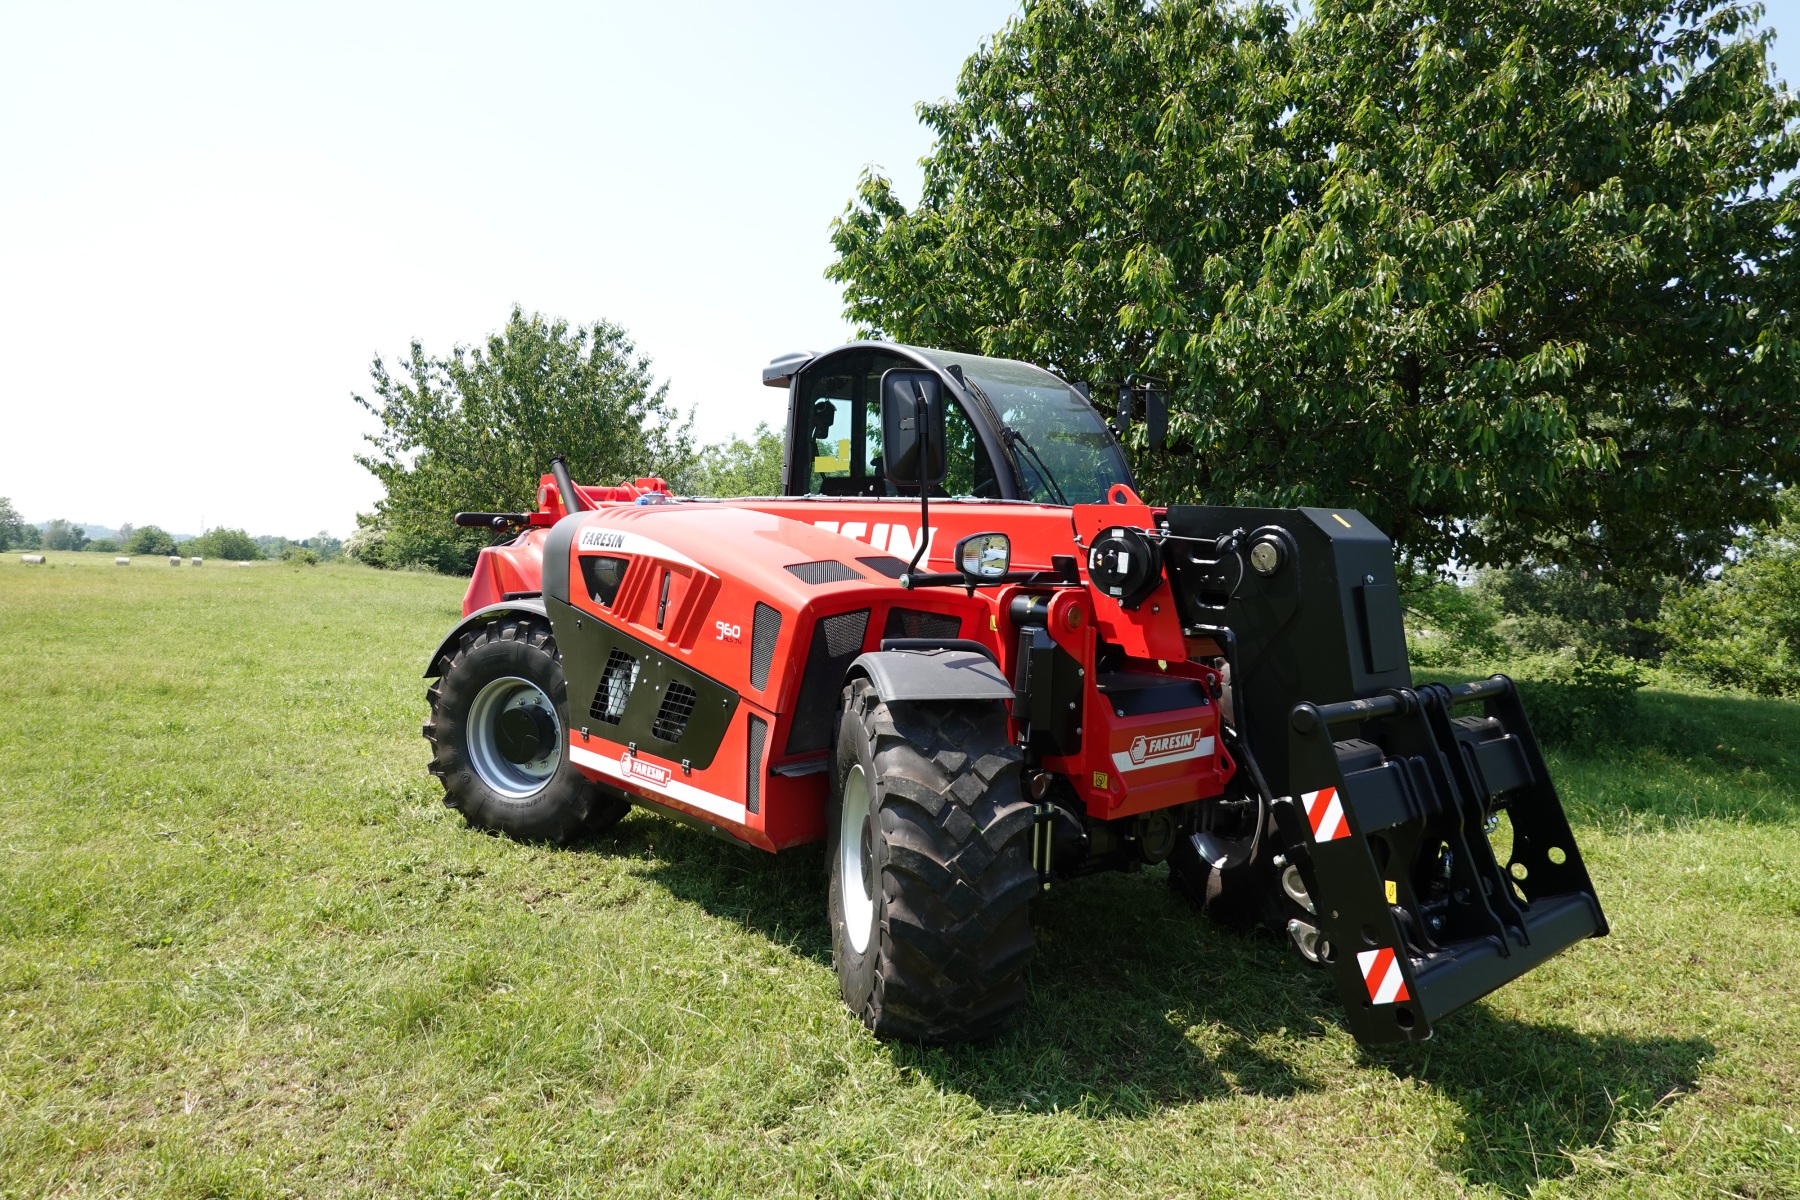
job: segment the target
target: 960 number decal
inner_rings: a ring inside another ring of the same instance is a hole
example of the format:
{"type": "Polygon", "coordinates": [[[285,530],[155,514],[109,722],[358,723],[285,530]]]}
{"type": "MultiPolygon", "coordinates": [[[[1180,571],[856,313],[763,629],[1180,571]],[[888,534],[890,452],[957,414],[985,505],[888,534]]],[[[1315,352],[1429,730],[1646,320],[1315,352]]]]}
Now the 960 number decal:
{"type": "Polygon", "coordinates": [[[741,642],[741,626],[722,621],[718,621],[714,623],[717,631],[717,640],[736,643],[741,642]]]}

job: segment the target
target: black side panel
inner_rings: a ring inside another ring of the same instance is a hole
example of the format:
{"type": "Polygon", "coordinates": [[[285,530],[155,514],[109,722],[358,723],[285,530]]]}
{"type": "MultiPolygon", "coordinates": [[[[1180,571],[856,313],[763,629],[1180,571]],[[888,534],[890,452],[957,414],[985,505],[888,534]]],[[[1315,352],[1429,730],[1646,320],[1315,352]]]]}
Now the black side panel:
{"type": "Polygon", "coordinates": [[[567,680],[569,713],[577,728],[614,742],[635,743],[645,752],[703,769],[711,765],[740,699],[732,689],[684,665],[659,648],[638,640],[602,619],[576,610],[564,601],[550,597],[546,602],[567,680]],[[637,674],[616,725],[580,716],[606,706],[595,704],[604,669],[615,651],[636,661],[637,674]]]}
{"type": "Polygon", "coordinates": [[[571,594],[569,567],[572,548],[582,514],[577,513],[566,516],[551,528],[544,545],[542,557],[541,582],[543,596],[568,603],[571,594]]]}
{"type": "Polygon", "coordinates": [[[1026,724],[1029,746],[1043,754],[1068,755],[1079,753],[1081,746],[1081,716],[1085,682],[1079,662],[1057,644],[1042,627],[1028,626],[1020,629],[1011,711],[1014,718],[1026,724]]]}
{"type": "Polygon", "coordinates": [[[773,658],[782,623],[781,613],[771,606],[759,601],[755,605],[752,629],[750,683],[758,689],[766,689],[773,658]]]}
{"type": "Polygon", "coordinates": [[[746,775],[746,811],[754,815],[760,811],[760,793],[763,776],[763,757],[768,728],[767,722],[758,716],[750,715],[748,727],[748,747],[746,775]]]}
{"type": "Polygon", "coordinates": [[[872,611],[862,609],[822,618],[815,624],[786,751],[789,755],[823,749],[829,745],[836,714],[838,697],[848,667],[861,654],[872,611]]]}

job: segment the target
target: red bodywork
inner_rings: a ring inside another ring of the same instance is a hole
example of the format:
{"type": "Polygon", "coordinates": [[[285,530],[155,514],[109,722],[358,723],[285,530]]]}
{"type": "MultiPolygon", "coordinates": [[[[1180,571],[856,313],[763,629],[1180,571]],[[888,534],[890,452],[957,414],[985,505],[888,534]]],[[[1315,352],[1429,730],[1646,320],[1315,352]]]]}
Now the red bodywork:
{"type": "MultiPolygon", "coordinates": [[[[594,510],[582,513],[570,549],[570,579],[580,581],[583,544],[605,541],[634,560],[609,609],[577,585],[566,599],[583,613],[614,624],[737,693],[742,700],[710,765],[690,768],[605,740],[607,726],[570,732],[570,757],[591,777],[771,851],[823,838],[828,785],[823,752],[785,755],[815,622],[833,614],[870,609],[862,650],[877,651],[893,608],[960,618],[960,637],[987,645],[1009,679],[1015,677],[1019,632],[1009,616],[1011,599],[1023,589],[1049,596],[1047,631],[1082,667],[1086,681],[1097,680],[1096,649],[1102,639],[1124,651],[1123,670],[1202,680],[1217,695],[1217,674],[1190,659],[1167,581],[1135,610],[1127,611],[1094,588],[981,588],[972,596],[955,586],[906,590],[869,559],[910,559],[920,536],[917,501],[824,498],[712,500],[670,500],[661,480],[642,479],[617,488],[579,488],[594,510]],[[751,634],[757,602],[775,607],[783,618],[766,687],[752,685],[751,634]],[[757,808],[747,805],[750,715],[769,721],[757,808]],[[825,561],[841,562],[856,578],[808,584],[786,568],[825,561]]],[[[1093,819],[1113,819],[1219,796],[1236,768],[1221,745],[1216,705],[1124,717],[1097,687],[1084,687],[1080,754],[1042,759],[1041,768],[1067,777],[1093,819]]],[[[1067,508],[1006,501],[932,501],[929,551],[920,570],[950,571],[952,547],[965,535],[996,530],[1010,535],[1014,569],[1050,569],[1053,555],[1073,555],[1086,583],[1086,546],[1098,532],[1118,524],[1152,528],[1157,511],[1116,488],[1118,503],[1067,508]]],[[[465,615],[514,595],[541,591],[543,547],[550,527],[566,516],[553,477],[545,475],[529,528],[510,544],[483,550],[464,600],[465,615]]]]}

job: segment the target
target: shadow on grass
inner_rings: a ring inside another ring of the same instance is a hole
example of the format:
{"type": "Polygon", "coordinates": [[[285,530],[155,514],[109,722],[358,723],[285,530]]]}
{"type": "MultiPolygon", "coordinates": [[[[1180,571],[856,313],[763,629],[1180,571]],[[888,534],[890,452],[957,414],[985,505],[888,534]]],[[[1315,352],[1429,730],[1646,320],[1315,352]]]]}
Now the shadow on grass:
{"type": "Polygon", "coordinates": [[[712,915],[738,924],[828,969],[832,965],[830,935],[825,919],[824,851],[817,844],[773,854],[694,829],[673,819],[636,808],[614,831],[574,848],[647,860],[640,876],[663,887],[678,898],[698,905],[712,915]]]}
{"type": "Polygon", "coordinates": [[[1665,1099],[1693,1089],[1701,1066],[1718,1048],[1705,1038],[1592,1036],[1562,1026],[1529,1024],[1496,1016],[1479,1002],[1441,1022],[1433,1042],[1365,1052],[1366,1060],[1429,1086],[1459,1106],[1459,1144],[1441,1150],[1442,1166],[1473,1182],[1490,1185],[1509,1195],[1525,1196],[1543,1181],[1571,1172],[1580,1153],[1607,1147],[1623,1123],[1648,1119],[1665,1099]]]}
{"type": "MultiPolygon", "coordinates": [[[[1173,1106],[1243,1095],[1278,1097],[1347,1086],[1351,1077],[1335,1052],[1313,1053],[1306,1044],[1338,1035],[1341,1008],[1329,980],[1274,937],[1228,933],[1204,921],[1166,891],[1159,868],[1138,874],[1102,876],[1061,885],[1039,903],[1039,956],[1031,972],[1031,999],[1014,1030],[990,1043],[932,1048],[893,1044],[885,1051],[896,1065],[997,1112],[1062,1110],[1098,1117],[1144,1117],[1173,1106]]],[[[1479,1003],[1442,1021],[1431,1043],[1358,1052],[1360,1062],[1426,1084],[1459,1106],[1461,1141],[1443,1150],[1445,1169],[1514,1194],[1571,1168],[1570,1154],[1606,1144],[1617,1123],[1650,1111],[1664,1096],[1691,1088],[1714,1047],[1703,1039],[1598,1035],[1504,1019],[1479,1003]]],[[[824,915],[822,854],[815,847],[775,858],[733,846],[660,818],[641,816],[622,824],[612,851],[651,855],[647,877],[720,918],[734,921],[830,971],[830,943],[824,915]]]]}

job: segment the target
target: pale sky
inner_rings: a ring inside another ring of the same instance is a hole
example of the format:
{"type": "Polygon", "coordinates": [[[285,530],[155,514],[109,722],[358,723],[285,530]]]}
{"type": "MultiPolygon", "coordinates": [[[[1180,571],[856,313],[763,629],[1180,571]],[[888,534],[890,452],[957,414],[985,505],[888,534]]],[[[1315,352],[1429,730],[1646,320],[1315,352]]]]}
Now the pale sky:
{"type": "MultiPolygon", "coordinates": [[[[380,490],[352,460],[371,421],[352,402],[376,353],[398,359],[415,337],[436,354],[494,331],[514,304],[578,322],[604,317],[627,327],[707,441],[780,420],[785,394],[759,385],[761,364],[787,349],[824,349],[847,338],[839,291],[821,275],[831,258],[827,232],[866,163],[884,168],[910,203],[929,141],[912,105],[951,94],[960,63],[1015,10],[1000,0],[911,0],[905,3],[423,4],[33,4],[0,1],[0,489],[28,519],[160,525],[183,533],[222,524],[275,534],[347,533],[380,490]]],[[[1764,20],[1778,30],[1795,27],[1800,0],[1781,0],[1764,20]]],[[[1799,38],[1775,52],[1787,78],[1800,74],[1799,38]]]]}

